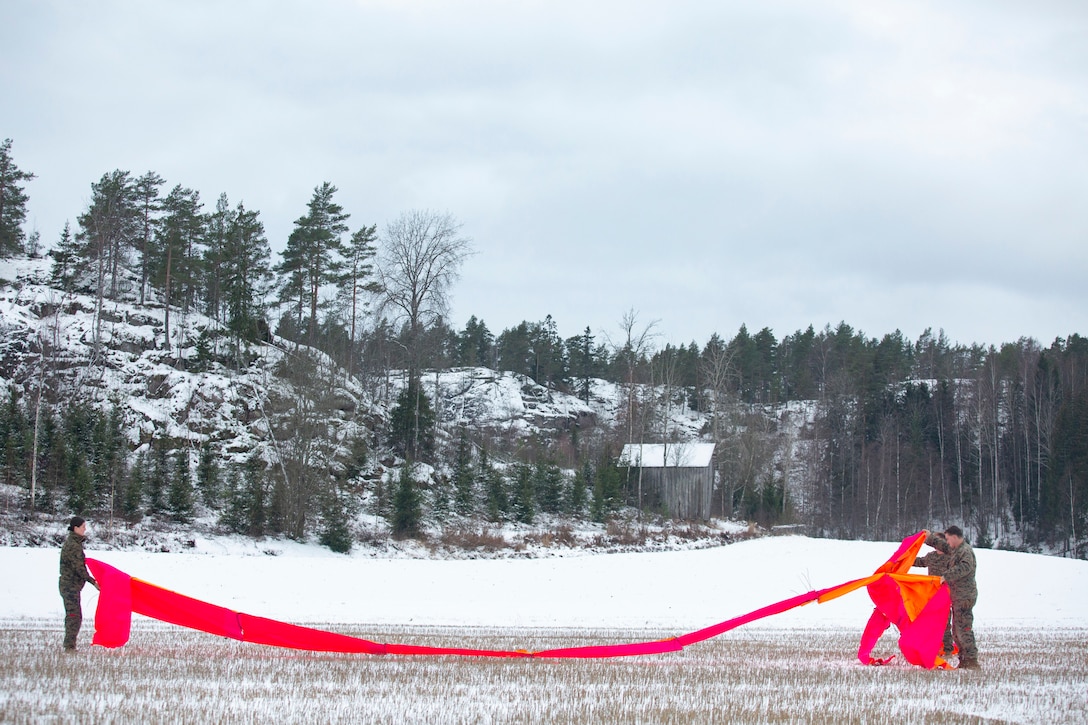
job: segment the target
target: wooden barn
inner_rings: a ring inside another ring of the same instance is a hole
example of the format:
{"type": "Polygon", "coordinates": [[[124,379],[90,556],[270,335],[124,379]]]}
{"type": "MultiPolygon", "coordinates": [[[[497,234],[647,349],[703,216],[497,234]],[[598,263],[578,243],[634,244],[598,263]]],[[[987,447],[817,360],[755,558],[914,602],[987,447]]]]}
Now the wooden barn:
{"type": "Polygon", "coordinates": [[[683,442],[664,444],[630,444],[623,446],[618,465],[629,467],[632,485],[636,485],[641,468],[642,503],[645,508],[659,510],[677,519],[710,519],[714,481],[714,443],[683,442]]]}

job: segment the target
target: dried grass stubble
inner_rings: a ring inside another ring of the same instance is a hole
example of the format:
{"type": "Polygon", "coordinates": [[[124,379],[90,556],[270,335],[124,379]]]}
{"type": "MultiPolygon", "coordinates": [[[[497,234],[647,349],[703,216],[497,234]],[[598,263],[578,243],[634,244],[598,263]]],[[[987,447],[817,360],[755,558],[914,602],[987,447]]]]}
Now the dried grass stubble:
{"type": "MultiPolygon", "coordinates": [[[[853,660],[858,634],[842,630],[739,630],[675,654],[609,660],[503,659],[449,657],[375,657],[296,652],[260,647],[169,627],[137,627],[129,645],[116,651],[85,647],[73,656],[60,651],[56,627],[0,629],[0,722],[61,721],[67,722],[213,720],[232,722],[284,721],[579,722],[896,722],[981,716],[1010,721],[1084,722],[1088,719],[1083,693],[1088,687],[1088,646],[1084,632],[987,633],[982,672],[936,672],[900,665],[877,668],[862,667],[853,660]]],[[[353,633],[373,639],[502,649],[562,647],[657,636],[661,633],[435,628],[403,628],[376,635],[372,630],[353,633]]],[[[894,637],[885,637],[879,649],[894,651],[894,637]]]]}

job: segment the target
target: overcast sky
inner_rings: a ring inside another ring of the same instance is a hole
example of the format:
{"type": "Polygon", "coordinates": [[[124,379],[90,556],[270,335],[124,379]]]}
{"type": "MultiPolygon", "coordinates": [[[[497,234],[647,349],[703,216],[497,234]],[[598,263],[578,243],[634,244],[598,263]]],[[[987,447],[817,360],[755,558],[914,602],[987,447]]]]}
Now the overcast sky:
{"type": "Polygon", "coordinates": [[[585,329],[615,337],[623,312],[634,308],[643,322],[658,320],[663,341],[704,343],[713,332],[732,338],[741,324],[783,335],[843,321],[875,338],[898,329],[910,338],[943,328],[953,342],[996,344],[1029,335],[1045,343],[1088,327],[1088,2],[969,2],[778,2],[357,1],[251,2],[202,1],[60,2],[13,0],[0,12],[0,138],[12,137],[15,163],[30,173],[28,225],[50,246],[87,205],[91,184],[109,170],[156,171],[168,182],[198,189],[209,211],[221,191],[261,213],[276,257],[317,184],[332,181],[353,227],[386,223],[408,209],[429,209],[454,214],[476,247],[453,293],[451,324],[459,330],[473,313],[494,331],[553,315],[564,337],[585,329]]]}

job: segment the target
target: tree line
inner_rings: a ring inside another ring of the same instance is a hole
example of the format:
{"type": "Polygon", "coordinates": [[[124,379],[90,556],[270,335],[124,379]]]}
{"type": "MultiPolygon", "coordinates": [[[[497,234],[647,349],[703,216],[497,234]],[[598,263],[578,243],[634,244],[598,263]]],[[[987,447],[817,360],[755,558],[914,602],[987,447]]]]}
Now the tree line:
{"type": "Polygon", "coordinates": [[[556,389],[588,397],[590,379],[599,378],[645,391],[625,401],[626,430],[617,432],[617,442],[674,440],[677,433],[669,430],[667,408],[683,406],[708,414],[711,428],[703,434],[718,443],[719,512],[772,522],[800,521],[824,536],[874,538],[913,531],[942,521],[966,523],[982,545],[1062,546],[1084,555],[1088,514],[1088,340],[1076,333],[1045,346],[1028,337],[998,346],[952,344],[942,332],[925,331],[913,342],[898,331],[872,338],[846,324],[805,329],[778,339],[768,327],[752,335],[744,325],[728,341],[715,334],[704,344],[636,348],[627,334],[616,344],[597,344],[588,328],[580,336],[561,340],[550,317],[539,323],[524,322],[492,338],[485,323],[473,317],[459,333],[447,331],[430,364],[437,366],[481,364],[522,373],[556,389]],[[795,433],[781,419],[782,411],[795,401],[810,401],[811,419],[795,433]]]}
{"type": "MultiPolygon", "coordinates": [[[[317,185],[275,262],[258,212],[221,194],[207,212],[197,191],[178,184],[168,191],[160,175],[116,170],[91,185],[91,198],[72,229],[65,226],[51,251],[56,286],[94,294],[100,320],[103,300],[122,299],[162,307],[165,321],[161,348],[175,351],[179,367],[207,361],[241,364],[246,345],[277,337],[323,352],[382,397],[391,370],[407,371],[407,383],[391,404],[391,423],[370,448],[391,447],[412,462],[441,463],[447,477],[421,491],[409,474],[378,499],[405,531],[418,525],[419,517],[451,511],[505,520],[540,511],[604,517],[621,505],[642,506],[614,458],[623,442],[673,440],[669,413],[684,408],[705,413],[709,422],[702,436],[718,443],[716,511],[766,522],[802,522],[817,534],[862,538],[885,537],[944,521],[965,523],[980,543],[1067,547],[1083,556],[1088,508],[1088,341],[1075,333],[1044,346],[1029,337],[997,346],[955,344],[928,329],[913,342],[898,331],[872,338],[846,324],[799,330],[780,339],[767,327],[753,334],[744,325],[728,340],[715,333],[704,344],[659,345],[655,323],[640,324],[634,311],[625,315],[614,338],[589,328],[564,339],[551,315],[494,332],[475,315],[458,331],[446,316],[449,291],[472,245],[452,215],[418,211],[402,214],[379,233],[376,223],[352,227],[331,183],[317,185]],[[471,430],[437,430],[422,371],[478,365],[526,375],[547,388],[590,400],[595,379],[611,382],[624,391],[616,431],[557,431],[553,440],[511,448],[471,430]],[[187,311],[199,311],[221,325],[198,346],[200,360],[183,360],[187,311]],[[807,401],[803,425],[788,424],[786,417],[796,401],[807,401]],[[549,481],[555,465],[567,472],[558,489],[549,481]],[[492,466],[495,455],[512,465],[492,466]]],[[[303,534],[313,519],[335,521],[351,514],[351,496],[334,486],[291,510],[290,495],[247,486],[245,470],[236,475],[233,527],[303,534]]],[[[15,166],[8,139],[0,147],[0,254],[36,253],[41,240],[22,231],[28,197],[23,186],[35,176],[15,166]]],[[[69,498],[78,504],[105,484],[69,484],[69,498]]],[[[8,401],[8,421],[29,413],[31,406],[8,401]]],[[[99,481],[73,467],[69,478],[99,481]]],[[[161,470],[188,468],[176,460],[161,470]]],[[[87,472],[104,464],[88,458],[87,472]]]]}

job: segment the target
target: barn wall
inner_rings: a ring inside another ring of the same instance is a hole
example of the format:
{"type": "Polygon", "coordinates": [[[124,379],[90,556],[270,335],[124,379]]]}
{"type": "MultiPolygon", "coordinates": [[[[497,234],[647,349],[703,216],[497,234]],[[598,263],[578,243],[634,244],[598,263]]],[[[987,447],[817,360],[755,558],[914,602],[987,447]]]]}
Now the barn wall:
{"type": "Polygon", "coordinates": [[[713,482],[713,471],[712,467],[702,468],[644,468],[642,472],[643,504],[652,508],[662,508],[672,517],[682,519],[710,519],[713,482]]]}

